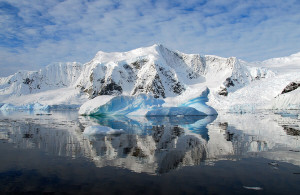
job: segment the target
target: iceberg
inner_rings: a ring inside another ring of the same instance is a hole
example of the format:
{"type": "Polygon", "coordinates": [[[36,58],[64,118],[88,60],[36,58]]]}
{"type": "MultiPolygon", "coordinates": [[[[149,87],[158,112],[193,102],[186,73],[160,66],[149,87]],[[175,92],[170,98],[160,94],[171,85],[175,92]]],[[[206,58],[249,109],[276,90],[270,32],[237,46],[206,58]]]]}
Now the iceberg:
{"type": "Polygon", "coordinates": [[[187,101],[187,102],[181,104],[179,107],[190,107],[194,108],[199,111],[203,113],[205,114],[203,115],[217,115],[217,111],[213,108],[212,107],[207,105],[206,102],[208,102],[208,95],[210,91],[207,87],[201,94],[200,96],[187,101]]]}
{"type": "Polygon", "coordinates": [[[198,115],[202,116],[206,116],[206,114],[197,110],[197,109],[190,107],[161,107],[163,108],[159,108],[152,110],[148,111],[146,114],[146,116],[178,116],[182,115],[187,116],[198,116],[198,115]]]}
{"type": "Polygon", "coordinates": [[[185,116],[197,116],[218,115],[215,109],[207,105],[208,97],[209,90],[205,89],[199,97],[190,100],[178,106],[173,106],[169,107],[165,106],[165,100],[157,98],[151,95],[141,94],[134,96],[126,96],[122,95],[118,96],[109,96],[107,95],[99,96],[85,103],[80,107],[79,112],[80,115],[88,115],[92,116],[103,115],[125,115],[148,116],[176,116],[180,115],[185,116]]]}
{"type": "Polygon", "coordinates": [[[161,107],[164,102],[164,100],[152,97],[152,95],[141,94],[136,96],[122,96],[124,95],[118,96],[105,96],[102,100],[102,96],[98,96],[96,100],[93,99],[85,103],[80,107],[79,114],[82,115],[144,115],[150,110],[156,107],[161,107]]]}
{"type": "Polygon", "coordinates": [[[33,103],[31,104],[18,105],[8,104],[4,104],[0,107],[0,111],[9,111],[24,110],[35,111],[33,110],[49,111],[50,107],[49,105],[43,105],[39,103],[33,103]]]}

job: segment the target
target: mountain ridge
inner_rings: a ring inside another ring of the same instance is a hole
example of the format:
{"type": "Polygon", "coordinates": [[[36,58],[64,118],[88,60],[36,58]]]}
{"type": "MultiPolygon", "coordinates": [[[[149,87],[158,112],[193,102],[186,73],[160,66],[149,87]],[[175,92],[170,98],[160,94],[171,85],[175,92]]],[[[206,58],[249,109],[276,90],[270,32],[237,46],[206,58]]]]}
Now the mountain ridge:
{"type": "MultiPolygon", "coordinates": [[[[21,71],[7,77],[0,78],[0,102],[5,103],[20,103],[38,102],[46,104],[68,104],[69,101],[79,105],[90,99],[103,95],[109,95],[116,96],[120,95],[133,96],[141,94],[147,94],[152,95],[156,98],[168,99],[173,98],[173,102],[182,99],[195,98],[207,88],[211,91],[208,103],[211,105],[217,105],[217,109],[221,109],[222,105],[225,101],[224,108],[228,108],[232,107],[231,98],[245,88],[249,91],[246,86],[255,85],[252,83],[263,83],[277,77],[278,73],[269,68],[261,67],[267,65],[266,62],[258,64],[257,62],[256,67],[235,57],[225,58],[212,55],[186,54],[179,51],[173,51],[169,49],[161,44],[156,44],[151,46],[139,48],[125,52],[113,52],[107,53],[100,50],[89,62],[82,64],[76,62],[62,63],[55,63],[37,71],[21,71]],[[20,96],[29,96],[24,102],[20,101],[20,96]],[[53,95],[58,93],[64,97],[59,98],[53,95]],[[66,95],[66,91],[72,95],[66,95]]],[[[278,84],[273,92],[278,94],[289,82],[295,81],[298,76],[287,77],[284,77],[284,84],[278,84]]],[[[295,59],[299,55],[290,55],[295,59]]]]}

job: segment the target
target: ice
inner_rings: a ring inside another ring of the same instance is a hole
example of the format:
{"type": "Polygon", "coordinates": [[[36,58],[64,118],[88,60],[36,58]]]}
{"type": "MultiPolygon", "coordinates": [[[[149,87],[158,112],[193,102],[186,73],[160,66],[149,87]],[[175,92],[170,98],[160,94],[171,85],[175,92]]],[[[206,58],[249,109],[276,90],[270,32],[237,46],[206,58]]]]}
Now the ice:
{"type": "Polygon", "coordinates": [[[98,108],[103,105],[110,101],[110,100],[114,98],[114,96],[104,95],[96,97],[94,99],[87,101],[80,107],[79,112],[80,115],[97,115],[98,108]]]}
{"type": "Polygon", "coordinates": [[[180,107],[190,107],[194,108],[199,111],[205,114],[206,115],[217,115],[217,111],[213,108],[212,107],[207,105],[206,102],[208,102],[208,98],[209,90],[210,89],[206,88],[199,97],[195,98],[192,99],[180,105],[180,107]]]}
{"type": "Polygon", "coordinates": [[[49,105],[43,105],[39,103],[31,103],[33,104],[28,104],[17,106],[18,105],[8,104],[3,104],[0,109],[1,111],[5,111],[22,110],[28,110],[32,111],[37,110],[47,111],[51,108],[50,107],[49,105]]]}
{"type": "Polygon", "coordinates": [[[124,132],[122,129],[117,130],[115,129],[110,128],[110,127],[98,125],[93,125],[95,126],[89,126],[85,128],[83,134],[88,135],[95,135],[99,134],[103,135],[112,134],[120,134],[124,132]]]}
{"type": "Polygon", "coordinates": [[[191,115],[194,116],[199,115],[203,116],[207,114],[204,113],[199,111],[194,108],[190,107],[162,107],[164,108],[159,108],[152,110],[148,111],[146,115],[147,116],[177,116],[182,115],[187,116],[191,115]]]}
{"type": "Polygon", "coordinates": [[[191,100],[177,107],[162,107],[165,102],[163,99],[155,98],[151,95],[142,94],[135,96],[99,96],[89,101],[82,105],[79,111],[79,115],[121,115],[158,116],[165,116],[188,115],[216,115],[217,113],[213,108],[205,104],[209,90],[207,90],[202,93],[200,97],[191,100]]]}
{"type": "Polygon", "coordinates": [[[263,190],[263,188],[259,187],[255,187],[243,186],[243,188],[251,190],[263,190]]]}
{"type": "Polygon", "coordinates": [[[144,94],[139,94],[141,95],[133,96],[115,96],[117,97],[110,96],[106,96],[102,99],[103,96],[100,96],[90,101],[89,101],[82,105],[79,111],[79,114],[84,115],[140,115],[145,115],[147,112],[155,107],[160,107],[164,102],[164,100],[155,98],[153,96],[144,94]]]}

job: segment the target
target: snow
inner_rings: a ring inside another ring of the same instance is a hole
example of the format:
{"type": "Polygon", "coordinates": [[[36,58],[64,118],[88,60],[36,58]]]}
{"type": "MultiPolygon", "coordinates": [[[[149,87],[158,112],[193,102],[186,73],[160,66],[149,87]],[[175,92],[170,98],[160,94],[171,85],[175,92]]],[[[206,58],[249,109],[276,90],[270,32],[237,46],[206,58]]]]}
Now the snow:
{"type": "Polygon", "coordinates": [[[297,89],[288,93],[282,94],[276,97],[271,102],[271,106],[270,104],[271,109],[300,109],[300,88],[297,89]]]}
{"type": "Polygon", "coordinates": [[[264,66],[275,71],[279,74],[285,74],[289,73],[298,72],[300,71],[300,52],[299,52],[297,53],[296,53],[286,57],[282,57],[269,59],[261,62],[254,62],[253,64],[257,66],[264,66]]]}
{"type": "MultiPolygon", "coordinates": [[[[217,95],[216,92],[212,92],[213,94],[209,98],[209,102],[206,104],[213,106],[217,111],[224,110],[229,110],[233,112],[255,112],[261,109],[274,109],[277,107],[271,105],[274,104],[278,105],[282,104],[284,105],[280,106],[283,109],[289,109],[289,107],[284,107],[288,105],[283,103],[283,98],[278,98],[283,90],[290,82],[299,80],[300,77],[298,73],[289,73],[287,74],[283,74],[272,77],[262,79],[253,81],[247,85],[233,92],[229,93],[227,97],[217,95]]],[[[294,104],[294,108],[298,104],[297,101],[296,94],[295,98],[290,99],[289,105],[294,104]]],[[[289,95],[285,95],[284,97],[289,97],[289,95]]]]}
{"type": "Polygon", "coordinates": [[[83,134],[86,135],[99,135],[99,134],[103,135],[120,134],[125,132],[121,129],[119,130],[113,129],[109,127],[99,125],[95,125],[93,126],[89,126],[85,128],[83,134]]]}

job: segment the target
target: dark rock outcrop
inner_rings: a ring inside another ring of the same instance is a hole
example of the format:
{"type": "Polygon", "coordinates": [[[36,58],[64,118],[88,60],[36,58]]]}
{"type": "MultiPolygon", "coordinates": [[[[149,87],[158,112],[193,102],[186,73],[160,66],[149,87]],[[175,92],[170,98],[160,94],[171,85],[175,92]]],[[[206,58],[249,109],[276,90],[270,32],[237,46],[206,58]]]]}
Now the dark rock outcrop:
{"type": "Polygon", "coordinates": [[[227,96],[228,94],[227,88],[223,88],[217,93],[220,95],[227,96]]]}
{"type": "Polygon", "coordinates": [[[299,81],[297,82],[292,82],[285,87],[281,93],[282,94],[284,94],[292,91],[298,88],[299,86],[300,88],[300,82],[299,81]]]}

